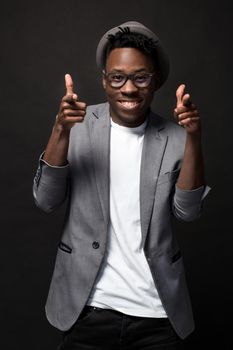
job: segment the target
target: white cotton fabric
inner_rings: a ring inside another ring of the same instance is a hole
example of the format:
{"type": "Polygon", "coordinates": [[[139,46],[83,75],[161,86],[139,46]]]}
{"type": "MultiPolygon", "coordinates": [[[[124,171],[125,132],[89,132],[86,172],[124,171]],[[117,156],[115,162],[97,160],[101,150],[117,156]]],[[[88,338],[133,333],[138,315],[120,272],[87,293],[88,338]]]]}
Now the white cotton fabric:
{"type": "Polygon", "coordinates": [[[140,173],[141,158],[146,121],[140,126],[133,128],[123,127],[111,121],[110,167],[110,220],[107,250],[104,262],[88,302],[89,305],[104,308],[110,308],[129,315],[144,317],[167,317],[154,283],[142,246],[142,240],[140,216],[140,203],[139,199],[140,173]]]}

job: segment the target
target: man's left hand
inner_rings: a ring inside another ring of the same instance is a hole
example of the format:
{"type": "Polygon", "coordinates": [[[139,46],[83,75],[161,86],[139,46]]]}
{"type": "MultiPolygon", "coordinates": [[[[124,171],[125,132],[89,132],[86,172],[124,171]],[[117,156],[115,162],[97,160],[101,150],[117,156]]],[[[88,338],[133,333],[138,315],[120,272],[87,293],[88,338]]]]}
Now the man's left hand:
{"type": "Polygon", "coordinates": [[[180,125],[184,127],[188,133],[192,134],[200,132],[201,128],[201,124],[199,115],[196,106],[192,103],[190,95],[191,94],[185,93],[185,85],[181,84],[178,88],[176,92],[177,101],[176,106],[174,110],[174,115],[179,124],[180,125]]]}

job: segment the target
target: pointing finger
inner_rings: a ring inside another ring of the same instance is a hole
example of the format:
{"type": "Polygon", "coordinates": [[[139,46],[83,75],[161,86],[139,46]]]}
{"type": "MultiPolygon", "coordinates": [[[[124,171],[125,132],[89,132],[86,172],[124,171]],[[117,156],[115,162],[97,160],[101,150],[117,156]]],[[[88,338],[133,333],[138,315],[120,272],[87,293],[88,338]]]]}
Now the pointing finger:
{"type": "Polygon", "coordinates": [[[181,84],[176,91],[177,102],[177,106],[183,104],[182,101],[182,100],[184,93],[185,89],[185,85],[183,84],[181,84]]]}
{"type": "Polygon", "coordinates": [[[66,90],[68,91],[66,91],[68,95],[73,95],[73,83],[72,78],[70,74],[66,74],[65,76],[65,80],[66,90]]]}

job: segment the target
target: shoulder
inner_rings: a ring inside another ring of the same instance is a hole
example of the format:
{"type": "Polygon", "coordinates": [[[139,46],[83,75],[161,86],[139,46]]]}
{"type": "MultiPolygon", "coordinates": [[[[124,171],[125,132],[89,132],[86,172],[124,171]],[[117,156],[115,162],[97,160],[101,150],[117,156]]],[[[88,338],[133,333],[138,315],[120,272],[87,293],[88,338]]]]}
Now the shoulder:
{"type": "Polygon", "coordinates": [[[175,155],[182,158],[183,154],[185,145],[186,137],[186,133],[185,129],[176,123],[175,121],[169,120],[159,115],[152,112],[151,111],[149,118],[148,127],[154,129],[153,133],[155,133],[159,139],[166,139],[166,150],[167,154],[169,154],[173,156],[175,155]]]}
{"type": "Polygon", "coordinates": [[[99,104],[91,105],[87,106],[86,113],[85,117],[82,123],[77,123],[72,127],[71,132],[71,142],[77,142],[77,136],[80,140],[82,139],[87,140],[89,135],[91,135],[90,130],[93,130],[93,128],[96,124],[96,126],[101,125],[101,126],[105,125],[107,126],[109,122],[109,104],[107,103],[103,103],[99,104]]]}
{"type": "Polygon", "coordinates": [[[186,132],[184,128],[179,125],[174,121],[168,119],[153,112],[151,112],[149,117],[149,121],[148,126],[151,127],[149,126],[155,127],[156,130],[163,136],[168,136],[169,138],[176,139],[181,140],[179,141],[184,142],[186,138],[186,132]]]}

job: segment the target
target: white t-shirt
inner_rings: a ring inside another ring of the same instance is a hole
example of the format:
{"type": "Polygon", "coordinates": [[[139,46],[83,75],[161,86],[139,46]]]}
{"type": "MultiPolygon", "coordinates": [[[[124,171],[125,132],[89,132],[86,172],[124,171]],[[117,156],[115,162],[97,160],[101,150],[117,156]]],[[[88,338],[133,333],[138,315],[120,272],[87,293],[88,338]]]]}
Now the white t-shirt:
{"type": "Polygon", "coordinates": [[[90,297],[88,301],[88,305],[117,310],[123,313],[136,316],[147,317],[167,317],[156,289],[142,246],[142,241],[140,215],[139,186],[140,188],[140,170],[142,149],[146,122],[139,126],[134,128],[123,127],[111,121],[110,167],[110,221],[106,256],[90,297]]]}

